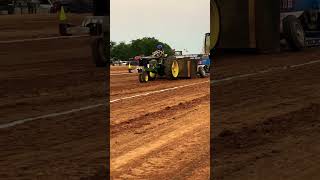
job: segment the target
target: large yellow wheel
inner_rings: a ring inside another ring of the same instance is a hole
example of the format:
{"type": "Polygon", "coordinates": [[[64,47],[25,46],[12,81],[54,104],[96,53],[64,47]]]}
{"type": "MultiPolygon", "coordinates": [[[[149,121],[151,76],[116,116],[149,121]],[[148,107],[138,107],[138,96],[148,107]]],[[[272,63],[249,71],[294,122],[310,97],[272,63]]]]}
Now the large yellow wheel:
{"type": "Polygon", "coordinates": [[[177,78],[179,74],[179,65],[177,61],[175,59],[172,63],[171,69],[172,75],[174,78],[177,78]]]}
{"type": "Polygon", "coordinates": [[[220,28],[220,14],[218,6],[216,2],[216,0],[210,0],[210,49],[214,48],[215,47],[217,43],[219,38],[220,28]]]}
{"type": "Polygon", "coordinates": [[[180,71],[179,65],[177,60],[173,57],[169,58],[164,60],[164,71],[167,78],[168,79],[174,79],[178,78],[180,71]]]}

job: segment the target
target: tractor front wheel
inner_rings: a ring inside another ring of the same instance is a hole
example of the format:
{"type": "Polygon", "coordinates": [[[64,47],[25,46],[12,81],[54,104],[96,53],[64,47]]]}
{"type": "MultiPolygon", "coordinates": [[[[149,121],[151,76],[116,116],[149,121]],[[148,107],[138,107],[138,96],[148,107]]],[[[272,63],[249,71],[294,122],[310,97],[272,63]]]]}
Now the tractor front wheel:
{"type": "Polygon", "coordinates": [[[149,80],[149,73],[145,71],[141,72],[143,73],[139,73],[139,82],[142,83],[150,81],[149,80]]]}

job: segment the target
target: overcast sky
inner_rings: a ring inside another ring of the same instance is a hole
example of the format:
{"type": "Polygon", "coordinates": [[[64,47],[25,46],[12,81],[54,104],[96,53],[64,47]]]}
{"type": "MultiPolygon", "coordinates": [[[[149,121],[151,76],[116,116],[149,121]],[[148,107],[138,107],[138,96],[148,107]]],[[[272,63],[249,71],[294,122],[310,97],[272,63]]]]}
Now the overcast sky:
{"type": "Polygon", "coordinates": [[[209,26],[210,22],[209,14],[210,14],[209,0],[111,0],[111,18],[111,40],[117,42],[123,41],[128,42],[135,39],[145,37],[154,37],[168,44],[173,48],[177,50],[182,50],[187,49],[191,53],[201,53],[204,39],[204,34],[210,30],[209,26]]]}

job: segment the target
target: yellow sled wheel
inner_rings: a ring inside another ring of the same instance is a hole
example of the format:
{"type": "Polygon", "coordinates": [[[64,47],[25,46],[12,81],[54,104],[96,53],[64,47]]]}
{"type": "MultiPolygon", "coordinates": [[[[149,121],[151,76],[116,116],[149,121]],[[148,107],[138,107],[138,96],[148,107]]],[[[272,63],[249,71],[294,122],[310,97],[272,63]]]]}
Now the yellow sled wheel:
{"type": "Polygon", "coordinates": [[[179,74],[179,65],[177,61],[175,59],[172,63],[171,68],[172,77],[177,78],[179,74]]]}
{"type": "Polygon", "coordinates": [[[210,0],[210,16],[211,14],[210,23],[210,49],[214,48],[215,47],[217,43],[219,38],[220,28],[220,15],[219,8],[216,2],[216,0],[210,0]]]}
{"type": "Polygon", "coordinates": [[[167,79],[177,79],[179,75],[180,71],[180,70],[178,62],[175,57],[169,57],[169,58],[164,60],[164,73],[167,79]]]}

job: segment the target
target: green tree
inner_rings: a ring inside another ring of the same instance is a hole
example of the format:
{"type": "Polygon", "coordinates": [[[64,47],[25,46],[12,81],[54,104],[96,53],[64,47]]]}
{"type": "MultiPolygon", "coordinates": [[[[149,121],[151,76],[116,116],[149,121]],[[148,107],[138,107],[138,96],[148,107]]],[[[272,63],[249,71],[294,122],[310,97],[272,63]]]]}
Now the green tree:
{"type": "Polygon", "coordinates": [[[137,55],[142,55],[148,56],[152,55],[152,51],[153,53],[156,49],[156,46],[160,44],[163,45],[165,53],[169,55],[173,55],[174,53],[172,49],[168,44],[161,42],[153,37],[152,38],[146,37],[144,37],[144,38],[131,41],[131,43],[132,49],[136,56],[137,55]]]}
{"type": "Polygon", "coordinates": [[[124,60],[128,60],[129,58],[140,55],[146,56],[150,56],[156,49],[156,45],[162,44],[164,48],[165,53],[169,55],[169,56],[174,54],[174,52],[170,46],[168,44],[161,42],[157,39],[153,37],[152,38],[148,37],[144,37],[144,38],[133,40],[128,44],[122,42],[118,44],[114,43],[110,44],[111,56],[113,58],[124,60]]]}
{"type": "Polygon", "coordinates": [[[114,50],[113,50],[116,45],[117,45],[117,43],[113,41],[110,41],[109,47],[107,43],[106,47],[109,48],[110,52],[110,58],[113,58],[114,56],[113,52],[114,54],[114,50]]]}
{"type": "Polygon", "coordinates": [[[124,60],[128,60],[128,59],[131,55],[130,53],[131,49],[130,45],[129,45],[124,42],[120,42],[120,43],[114,46],[111,50],[111,57],[117,59],[124,60]]]}

